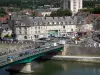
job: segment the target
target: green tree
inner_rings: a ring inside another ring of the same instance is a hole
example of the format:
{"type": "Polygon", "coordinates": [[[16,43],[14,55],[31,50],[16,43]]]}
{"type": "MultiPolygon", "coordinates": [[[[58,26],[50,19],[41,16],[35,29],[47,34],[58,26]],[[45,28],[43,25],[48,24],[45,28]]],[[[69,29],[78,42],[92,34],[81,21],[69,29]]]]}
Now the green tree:
{"type": "Polygon", "coordinates": [[[100,7],[95,7],[94,9],[93,7],[92,13],[95,14],[100,14],[100,7]]]}
{"type": "Polygon", "coordinates": [[[60,9],[58,9],[56,13],[57,13],[57,17],[58,15],[59,17],[64,15],[64,11],[60,9]]]}
{"type": "Polygon", "coordinates": [[[50,15],[50,16],[54,17],[58,15],[57,14],[56,11],[52,11],[50,15]]]}
{"type": "Polygon", "coordinates": [[[72,16],[72,14],[71,10],[64,10],[63,12],[64,16],[72,16]]]}
{"type": "Polygon", "coordinates": [[[92,8],[80,9],[79,12],[89,12],[93,14],[100,14],[100,7],[96,7],[92,8]]]}
{"type": "Polygon", "coordinates": [[[58,9],[60,10],[54,11],[52,12],[50,16],[54,17],[55,16],[61,17],[64,16],[71,16],[72,14],[73,13],[69,10],[64,10],[58,9]]]}
{"type": "Polygon", "coordinates": [[[0,17],[2,17],[6,15],[7,15],[6,11],[2,8],[0,8],[0,17]]]}

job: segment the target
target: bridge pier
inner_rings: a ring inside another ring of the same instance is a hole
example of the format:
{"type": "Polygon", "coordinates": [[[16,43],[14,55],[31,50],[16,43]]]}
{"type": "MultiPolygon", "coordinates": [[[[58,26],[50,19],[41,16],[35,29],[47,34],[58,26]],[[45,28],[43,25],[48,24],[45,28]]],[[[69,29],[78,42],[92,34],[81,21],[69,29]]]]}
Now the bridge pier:
{"type": "Polygon", "coordinates": [[[66,56],[68,48],[68,46],[69,45],[65,44],[63,49],[62,52],[62,56],[66,56]]]}
{"type": "Polygon", "coordinates": [[[31,67],[31,63],[26,63],[22,68],[20,71],[20,72],[25,73],[31,73],[35,71],[32,71],[31,67]]]}
{"type": "Polygon", "coordinates": [[[24,63],[22,64],[18,64],[11,66],[11,68],[7,70],[10,71],[15,71],[23,73],[31,73],[35,71],[32,71],[31,67],[31,63],[24,63]]]}

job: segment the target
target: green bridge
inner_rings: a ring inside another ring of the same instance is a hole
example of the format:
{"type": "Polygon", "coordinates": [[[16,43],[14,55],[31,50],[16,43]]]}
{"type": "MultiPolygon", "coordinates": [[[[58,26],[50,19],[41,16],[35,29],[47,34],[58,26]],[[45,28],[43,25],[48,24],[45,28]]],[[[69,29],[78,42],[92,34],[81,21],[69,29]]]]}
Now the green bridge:
{"type": "Polygon", "coordinates": [[[57,46],[52,45],[48,47],[36,48],[38,49],[31,48],[24,50],[9,54],[1,56],[0,57],[0,68],[7,67],[7,66],[11,66],[11,68],[9,69],[19,71],[25,73],[29,73],[33,72],[31,69],[31,61],[39,57],[44,55],[45,54],[49,52],[58,51],[59,51],[63,49],[63,45],[59,44],[57,44],[57,46]]]}

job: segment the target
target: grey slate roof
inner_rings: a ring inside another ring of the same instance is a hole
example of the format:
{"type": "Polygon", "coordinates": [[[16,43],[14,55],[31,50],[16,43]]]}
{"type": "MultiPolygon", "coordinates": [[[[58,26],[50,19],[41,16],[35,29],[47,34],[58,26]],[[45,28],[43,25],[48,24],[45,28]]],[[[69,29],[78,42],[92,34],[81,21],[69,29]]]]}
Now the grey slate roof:
{"type": "MultiPolygon", "coordinates": [[[[82,21],[85,19],[81,16],[76,16],[72,17],[68,16],[62,17],[36,17],[22,16],[21,18],[21,15],[19,21],[20,23],[16,25],[20,26],[22,22],[24,25],[25,23],[25,27],[26,26],[38,25],[36,26],[41,25],[54,25],[54,23],[55,21],[58,26],[59,24],[59,22],[64,23],[65,21],[65,25],[73,25],[77,24],[75,25],[82,23],[81,21],[82,21]],[[53,24],[50,24],[51,23],[53,24]]],[[[17,18],[17,20],[18,20],[18,19],[17,18]]],[[[61,24],[60,23],[60,25],[61,25],[61,24]]]]}

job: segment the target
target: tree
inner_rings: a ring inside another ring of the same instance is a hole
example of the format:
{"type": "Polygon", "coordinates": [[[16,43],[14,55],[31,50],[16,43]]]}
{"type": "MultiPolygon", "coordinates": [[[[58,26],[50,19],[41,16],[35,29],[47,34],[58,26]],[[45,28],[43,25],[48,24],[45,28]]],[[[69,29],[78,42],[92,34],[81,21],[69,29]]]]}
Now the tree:
{"type": "Polygon", "coordinates": [[[7,15],[7,12],[2,8],[0,8],[0,17],[5,17],[3,16],[7,15]]]}
{"type": "Polygon", "coordinates": [[[57,14],[56,11],[52,11],[50,15],[50,16],[54,17],[58,15],[57,14]]]}
{"type": "Polygon", "coordinates": [[[93,7],[92,13],[95,14],[100,14],[100,7],[95,7],[94,9],[93,7]]]}
{"type": "Polygon", "coordinates": [[[63,12],[64,16],[72,16],[72,14],[71,10],[64,10],[63,12]]]}
{"type": "Polygon", "coordinates": [[[71,10],[67,10],[69,9],[65,10],[59,9],[57,11],[53,11],[50,16],[54,17],[55,16],[61,17],[64,16],[71,16],[72,14],[71,10]]]}
{"type": "Polygon", "coordinates": [[[100,7],[96,7],[92,8],[80,9],[79,12],[89,12],[93,14],[100,14],[100,7]]]}

